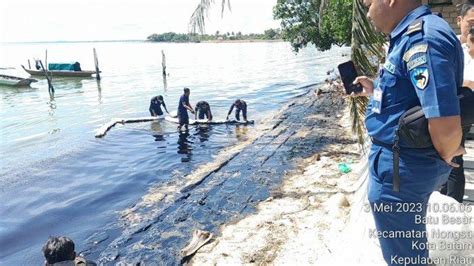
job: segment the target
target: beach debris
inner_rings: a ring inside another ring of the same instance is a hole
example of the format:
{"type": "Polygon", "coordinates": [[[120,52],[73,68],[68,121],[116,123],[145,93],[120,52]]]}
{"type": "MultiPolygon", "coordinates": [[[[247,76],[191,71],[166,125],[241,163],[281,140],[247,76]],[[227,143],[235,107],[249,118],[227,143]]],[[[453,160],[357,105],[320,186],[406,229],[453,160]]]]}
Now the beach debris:
{"type": "Polygon", "coordinates": [[[212,239],[213,235],[212,233],[206,231],[200,230],[194,230],[193,232],[193,236],[191,242],[185,247],[180,252],[183,258],[189,257],[190,256],[197,252],[200,248],[206,244],[212,239]]]}
{"type": "Polygon", "coordinates": [[[351,168],[349,164],[344,163],[340,163],[338,166],[339,171],[342,173],[346,174],[350,172],[351,172],[352,169],[351,168]]]}
{"type": "Polygon", "coordinates": [[[324,205],[329,214],[330,214],[334,216],[340,215],[339,214],[343,207],[349,207],[350,205],[349,201],[343,193],[336,193],[329,198],[324,205]]]}

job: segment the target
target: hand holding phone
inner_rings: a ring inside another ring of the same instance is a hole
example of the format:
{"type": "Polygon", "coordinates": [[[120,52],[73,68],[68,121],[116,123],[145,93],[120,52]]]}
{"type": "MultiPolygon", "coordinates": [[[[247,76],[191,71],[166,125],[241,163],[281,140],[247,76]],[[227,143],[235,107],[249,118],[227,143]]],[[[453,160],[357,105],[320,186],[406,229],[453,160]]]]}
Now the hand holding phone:
{"type": "Polygon", "coordinates": [[[373,80],[369,78],[366,76],[360,76],[356,78],[353,83],[358,84],[360,84],[362,87],[362,91],[360,92],[352,92],[351,95],[354,96],[369,96],[373,95],[374,89],[374,85],[373,80]]]}
{"type": "Polygon", "coordinates": [[[363,86],[359,83],[354,84],[354,82],[358,76],[358,75],[353,62],[349,61],[338,65],[338,69],[346,92],[346,94],[355,94],[359,93],[363,91],[363,86]]]}

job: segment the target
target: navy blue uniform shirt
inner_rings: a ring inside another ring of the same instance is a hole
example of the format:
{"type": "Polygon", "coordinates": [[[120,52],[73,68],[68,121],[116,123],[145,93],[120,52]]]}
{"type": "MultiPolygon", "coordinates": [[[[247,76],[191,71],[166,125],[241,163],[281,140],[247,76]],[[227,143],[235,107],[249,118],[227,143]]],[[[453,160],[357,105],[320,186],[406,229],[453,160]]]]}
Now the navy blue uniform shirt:
{"type": "Polygon", "coordinates": [[[160,116],[163,115],[163,112],[161,108],[162,104],[165,108],[165,103],[160,100],[159,100],[158,96],[156,96],[151,99],[150,104],[149,110],[151,115],[153,115],[152,110],[156,115],[160,116]]]}
{"type": "Polygon", "coordinates": [[[377,78],[374,82],[374,88],[378,88],[381,93],[380,102],[375,95],[371,97],[367,110],[366,125],[369,135],[379,141],[390,144],[394,142],[394,138],[400,116],[407,110],[417,105],[421,105],[426,118],[433,118],[460,115],[459,101],[457,97],[457,89],[462,86],[463,76],[463,53],[459,40],[446,21],[435,15],[425,6],[420,6],[405,17],[390,34],[390,44],[386,61],[377,78]]]}
{"type": "Polygon", "coordinates": [[[187,110],[184,106],[185,104],[189,106],[189,97],[185,95],[182,95],[180,98],[178,106],[178,115],[187,115],[187,110]]]}

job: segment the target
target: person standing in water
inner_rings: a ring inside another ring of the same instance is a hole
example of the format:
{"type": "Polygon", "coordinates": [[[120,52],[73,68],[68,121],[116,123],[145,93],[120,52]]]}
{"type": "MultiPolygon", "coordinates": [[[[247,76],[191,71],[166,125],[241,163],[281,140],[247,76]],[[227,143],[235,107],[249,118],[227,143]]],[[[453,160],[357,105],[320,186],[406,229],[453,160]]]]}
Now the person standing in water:
{"type": "Polygon", "coordinates": [[[211,121],[213,117],[209,103],[206,101],[200,101],[196,104],[195,109],[195,119],[204,119],[205,117],[209,120],[207,121],[211,121]]]}
{"type": "Polygon", "coordinates": [[[178,105],[178,115],[179,123],[178,130],[182,130],[181,129],[184,124],[186,130],[188,130],[189,121],[189,117],[187,112],[189,111],[193,114],[195,113],[190,103],[189,102],[190,89],[188,88],[184,88],[184,93],[180,98],[178,105]]]}

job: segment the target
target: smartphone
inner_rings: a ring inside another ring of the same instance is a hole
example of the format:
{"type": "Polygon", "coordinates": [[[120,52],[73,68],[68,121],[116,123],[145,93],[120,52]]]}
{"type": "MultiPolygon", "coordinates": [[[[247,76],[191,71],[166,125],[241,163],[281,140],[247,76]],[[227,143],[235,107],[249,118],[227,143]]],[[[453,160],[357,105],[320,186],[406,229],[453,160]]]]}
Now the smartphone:
{"type": "Polygon", "coordinates": [[[354,63],[351,61],[349,61],[338,65],[338,69],[346,92],[346,94],[351,94],[352,92],[357,93],[361,92],[363,88],[362,88],[361,84],[353,84],[353,82],[357,77],[358,76],[354,63]]]}

